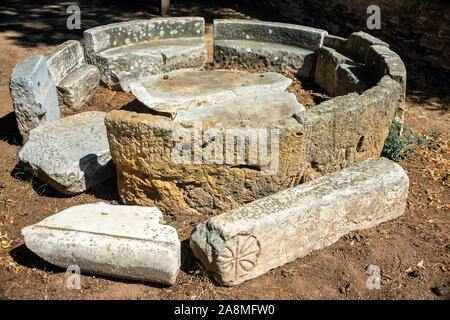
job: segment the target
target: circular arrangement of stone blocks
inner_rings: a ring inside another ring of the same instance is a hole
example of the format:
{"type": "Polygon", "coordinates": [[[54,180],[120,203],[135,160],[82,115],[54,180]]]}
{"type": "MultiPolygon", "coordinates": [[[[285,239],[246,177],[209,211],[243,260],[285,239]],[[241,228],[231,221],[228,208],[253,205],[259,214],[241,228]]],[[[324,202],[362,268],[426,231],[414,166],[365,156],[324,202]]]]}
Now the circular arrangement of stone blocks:
{"type": "Polygon", "coordinates": [[[330,35],[327,31],[293,24],[230,19],[214,20],[214,64],[227,70],[202,70],[207,61],[203,17],[183,17],[130,21],[95,27],[84,32],[84,53],[79,41],[67,41],[46,54],[29,57],[18,63],[11,74],[10,90],[19,129],[25,144],[19,154],[20,161],[35,170],[41,179],[62,193],[79,193],[116,175],[120,200],[126,205],[157,206],[150,214],[140,207],[115,207],[100,203],[68,210],[22,230],[28,247],[46,260],[63,267],[75,261],[88,271],[115,276],[174,284],[180,265],[180,243],[175,229],[161,224],[161,212],[172,214],[189,213],[216,216],[197,226],[191,238],[191,248],[198,259],[225,285],[236,285],[333,242],[352,230],[371,227],[399,216],[404,212],[409,179],[399,166],[385,159],[366,160],[379,157],[393,119],[403,120],[406,84],[406,69],[400,57],[390,49],[388,44],[363,32],[352,33],[347,39],[330,35]],[[92,99],[100,82],[112,90],[131,91],[149,110],[145,113],[117,110],[109,112],[85,112],[60,119],[60,109],[77,110],[92,99]],[[313,78],[332,98],[306,110],[287,89],[293,80],[279,74],[286,71],[302,78],[313,78]],[[264,70],[260,74],[236,69],[264,70]],[[59,247],[68,248],[62,255],[59,247]]]}

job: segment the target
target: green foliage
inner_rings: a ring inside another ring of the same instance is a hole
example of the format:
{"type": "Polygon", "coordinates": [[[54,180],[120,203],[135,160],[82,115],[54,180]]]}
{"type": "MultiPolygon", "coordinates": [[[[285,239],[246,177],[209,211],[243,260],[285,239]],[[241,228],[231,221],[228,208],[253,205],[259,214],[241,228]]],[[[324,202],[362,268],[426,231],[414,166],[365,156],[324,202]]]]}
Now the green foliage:
{"type": "Polygon", "coordinates": [[[423,137],[419,134],[412,131],[412,125],[404,126],[404,130],[402,135],[400,135],[401,123],[395,120],[394,120],[390,130],[390,132],[385,142],[382,152],[382,156],[395,161],[407,158],[413,154],[415,144],[425,146],[430,150],[435,150],[440,147],[440,134],[435,131],[431,130],[427,136],[423,137]]]}

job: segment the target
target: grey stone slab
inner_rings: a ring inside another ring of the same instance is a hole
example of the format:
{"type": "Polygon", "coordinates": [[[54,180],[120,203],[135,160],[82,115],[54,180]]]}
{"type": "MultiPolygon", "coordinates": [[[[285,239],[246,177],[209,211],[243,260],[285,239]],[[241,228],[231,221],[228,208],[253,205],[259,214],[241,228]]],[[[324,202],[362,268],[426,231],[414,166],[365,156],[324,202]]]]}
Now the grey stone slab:
{"type": "Polygon", "coordinates": [[[236,66],[246,68],[259,68],[271,71],[289,71],[301,77],[310,77],[313,73],[316,57],[314,51],[295,46],[268,42],[262,42],[243,40],[214,40],[214,61],[216,65],[223,66],[236,66]]]}
{"type": "Polygon", "coordinates": [[[126,90],[128,81],[124,81],[125,88],[121,88],[121,80],[130,77],[134,78],[151,74],[156,74],[177,69],[190,68],[200,68],[207,60],[207,51],[204,42],[204,19],[200,17],[179,17],[175,18],[158,18],[147,20],[137,20],[111,24],[89,29],[84,32],[84,41],[87,61],[98,67],[101,73],[102,82],[111,88],[117,90],[121,89],[126,90]]]}
{"type": "Polygon", "coordinates": [[[34,55],[26,58],[19,62],[13,69],[11,74],[9,87],[19,131],[23,138],[24,143],[28,140],[29,132],[40,125],[53,122],[60,118],[60,113],[55,83],[51,75],[48,70],[46,61],[44,55],[34,55]]]}
{"type": "Polygon", "coordinates": [[[389,47],[389,44],[377,38],[372,36],[369,34],[362,31],[352,33],[347,39],[345,51],[353,57],[359,62],[365,62],[365,57],[370,46],[375,45],[380,45],[384,46],[389,47]]]}
{"type": "Polygon", "coordinates": [[[81,273],[93,273],[116,277],[171,284],[175,282],[180,266],[181,247],[176,230],[172,227],[162,224],[162,213],[155,207],[111,205],[101,202],[71,207],[47,218],[36,224],[23,228],[22,233],[27,247],[43,259],[55,265],[66,268],[74,264],[80,268],[81,273]]]}
{"type": "Polygon", "coordinates": [[[272,92],[280,92],[284,90],[291,84],[292,80],[279,74],[271,72],[267,73],[259,74],[240,71],[218,70],[206,71],[191,71],[176,71],[163,75],[159,75],[143,79],[139,82],[134,82],[130,84],[131,91],[136,97],[140,101],[152,110],[163,113],[174,115],[181,110],[219,102],[239,96],[265,94],[272,92]]]}
{"type": "Polygon", "coordinates": [[[334,173],[250,203],[244,206],[211,218],[196,227],[190,239],[190,245],[195,255],[208,270],[212,272],[221,284],[230,286],[239,284],[306,255],[310,252],[330,245],[335,242],[342,236],[352,231],[374,227],[381,223],[394,219],[402,215],[405,209],[409,180],[403,169],[397,164],[389,160],[383,158],[375,160],[371,159],[334,173]]]}
{"type": "Polygon", "coordinates": [[[214,19],[214,41],[219,40],[244,40],[260,42],[268,42],[289,45],[311,50],[314,50],[322,46],[324,37],[328,34],[327,31],[310,27],[292,24],[262,21],[235,19],[214,19]]]}
{"type": "Polygon", "coordinates": [[[314,80],[318,85],[326,90],[332,96],[338,95],[337,91],[340,84],[338,82],[338,67],[343,64],[356,65],[357,63],[353,61],[350,57],[346,56],[333,48],[323,47],[317,50],[317,59],[315,67],[314,76],[314,80]]]}
{"type": "Polygon", "coordinates": [[[105,113],[97,111],[90,111],[67,117],[46,125],[40,126],[31,131],[29,140],[19,152],[19,159],[24,163],[36,171],[40,179],[62,193],[73,194],[82,192],[95,185],[115,176],[115,169],[111,159],[104,121],[105,113]]]}
{"type": "Polygon", "coordinates": [[[86,64],[82,64],[73,70],[62,80],[58,83],[58,93],[59,103],[62,107],[73,110],[79,110],[82,106],[93,98],[97,90],[100,79],[100,73],[96,66],[86,64]]]}
{"type": "Polygon", "coordinates": [[[75,40],[69,40],[59,45],[44,55],[47,61],[48,68],[53,77],[57,86],[71,71],[86,62],[85,61],[83,50],[79,42],[75,40]]]}
{"type": "Polygon", "coordinates": [[[338,66],[336,74],[336,88],[335,95],[337,96],[346,95],[354,92],[361,93],[370,88],[374,84],[371,80],[367,73],[366,69],[357,66],[346,64],[342,64],[338,66]]]}
{"type": "Polygon", "coordinates": [[[345,50],[347,39],[340,37],[331,35],[327,35],[324,37],[323,46],[324,46],[332,48],[338,50],[345,50]]]}
{"type": "Polygon", "coordinates": [[[179,111],[173,121],[175,122],[198,121],[204,120],[219,123],[230,123],[249,120],[249,121],[262,123],[277,122],[283,119],[287,119],[292,118],[293,114],[304,111],[304,107],[298,102],[294,94],[286,92],[275,93],[259,95],[252,95],[233,98],[225,101],[210,105],[197,107],[179,111]]]}

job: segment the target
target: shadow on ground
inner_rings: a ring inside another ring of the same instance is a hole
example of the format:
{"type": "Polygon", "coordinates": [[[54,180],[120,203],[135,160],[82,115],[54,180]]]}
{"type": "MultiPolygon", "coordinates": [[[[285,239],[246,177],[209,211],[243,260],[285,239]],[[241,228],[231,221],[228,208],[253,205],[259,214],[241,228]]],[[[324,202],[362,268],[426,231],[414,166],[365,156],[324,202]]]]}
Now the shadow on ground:
{"type": "MultiPolygon", "coordinates": [[[[33,47],[40,44],[55,45],[70,39],[81,40],[83,30],[96,26],[117,22],[135,19],[149,19],[159,16],[159,0],[130,0],[126,2],[115,0],[80,0],[75,2],[67,1],[27,0],[9,0],[0,4],[0,32],[13,31],[18,34],[10,36],[19,45],[26,47],[33,47]],[[79,5],[81,12],[81,30],[69,30],[66,25],[67,20],[72,13],[67,13],[67,8],[71,5],[79,5]]],[[[250,12],[253,18],[263,19],[264,14],[262,10],[260,14],[253,8],[244,6],[241,1],[231,0],[210,1],[202,0],[172,1],[169,16],[203,16],[207,23],[212,23],[214,18],[239,18],[244,19],[249,18],[244,12],[250,12]]],[[[274,16],[274,12],[269,14],[272,21],[282,21],[282,18],[274,16]]]]}

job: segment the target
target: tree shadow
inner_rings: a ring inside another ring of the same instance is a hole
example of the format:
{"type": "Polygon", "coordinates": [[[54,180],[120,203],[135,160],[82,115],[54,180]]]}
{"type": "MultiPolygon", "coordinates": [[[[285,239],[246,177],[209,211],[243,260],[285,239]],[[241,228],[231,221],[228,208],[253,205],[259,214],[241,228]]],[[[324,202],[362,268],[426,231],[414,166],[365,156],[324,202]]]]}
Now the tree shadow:
{"type": "MultiPolygon", "coordinates": [[[[56,45],[68,40],[81,40],[86,29],[101,25],[118,22],[137,19],[150,19],[159,16],[160,0],[129,0],[125,3],[118,0],[82,0],[72,3],[66,1],[32,0],[9,0],[0,3],[0,32],[13,31],[8,37],[23,47],[34,47],[41,44],[50,45],[56,45]],[[74,4],[79,5],[81,16],[81,29],[68,30],[66,23],[71,14],[67,12],[68,6],[74,4]]],[[[203,16],[208,24],[216,18],[231,18],[250,19],[249,13],[254,18],[265,20],[270,18],[271,21],[285,21],[286,19],[270,11],[259,8],[245,2],[234,0],[230,1],[224,0],[195,0],[179,1],[172,0],[169,16],[203,16]]]]}
{"type": "Polygon", "coordinates": [[[0,119],[0,139],[7,142],[8,144],[12,145],[21,146],[22,144],[22,138],[20,134],[14,112],[11,112],[1,118],[0,119]]]}

